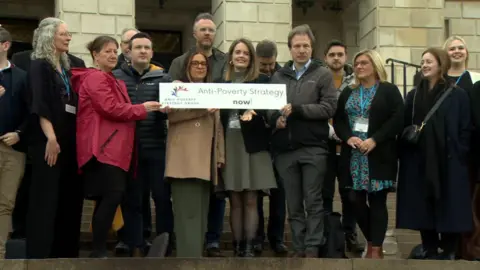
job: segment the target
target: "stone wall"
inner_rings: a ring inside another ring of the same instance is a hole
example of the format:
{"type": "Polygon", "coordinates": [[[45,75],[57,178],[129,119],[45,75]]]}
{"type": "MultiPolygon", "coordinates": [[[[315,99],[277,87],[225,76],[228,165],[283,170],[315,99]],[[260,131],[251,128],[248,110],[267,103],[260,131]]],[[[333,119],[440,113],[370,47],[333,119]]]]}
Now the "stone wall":
{"type": "Polygon", "coordinates": [[[470,54],[469,58],[468,69],[480,70],[480,1],[445,1],[444,15],[447,27],[446,32],[447,36],[456,35],[462,36],[465,40],[470,54]]]}
{"type": "Polygon", "coordinates": [[[377,0],[359,0],[358,5],[358,22],[359,26],[358,35],[358,44],[361,50],[366,48],[373,49],[377,48],[378,27],[377,26],[377,17],[378,13],[377,0]]]}
{"type": "Polygon", "coordinates": [[[64,0],[55,0],[55,8],[57,16],[67,22],[69,26],[69,31],[73,34],[70,46],[70,52],[82,58],[89,67],[92,61],[85,47],[87,43],[99,35],[108,35],[120,40],[120,34],[122,30],[127,27],[133,27],[135,22],[135,0],[84,0],[80,1],[64,0]]]}
{"type": "Polygon", "coordinates": [[[342,27],[342,40],[348,48],[348,58],[350,62],[356,53],[362,48],[359,45],[359,2],[358,0],[351,3],[351,4],[345,7],[343,13],[340,14],[340,16],[342,27]]]}
{"type": "Polygon", "coordinates": [[[277,42],[279,53],[278,58],[278,62],[283,63],[290,59],[287,44],[287,36],[292,24],[292,9],[291,0],[212,0],[212,14],[214,15],[217,28],[216,39],[214,45],[224,52],[227,52],[232,42],[236,39],[242,37],[248,37],[255,45],[260,41],[267,38],[277,42]]]}

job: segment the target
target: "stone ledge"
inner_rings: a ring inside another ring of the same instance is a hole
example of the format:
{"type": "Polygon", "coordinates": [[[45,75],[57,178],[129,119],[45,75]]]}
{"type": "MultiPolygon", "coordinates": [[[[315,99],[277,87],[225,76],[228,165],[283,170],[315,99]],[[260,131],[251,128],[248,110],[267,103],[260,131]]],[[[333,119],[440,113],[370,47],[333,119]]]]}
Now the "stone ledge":
{"type": "Polygon", "coordinates": [[[202,269],[215,270],[239,269],[258,270],[275,270],[279,269],[298,270],[328,269],[331,270],[350,270],[383,269],[394,270],[398,269],[427,270],[448,270],[452,269],[473,270],[477,270],[480,266],[480,262],[452,261],[428,261],[406,260],[377,260],[347,259],[343,260],[327,259],[297,259],[265,258],[245,259],[225,258],[179,259],[181,258],[149,259],[142,258],[136,259],[126,258],[124,259],[68,259],[46,260],[22,260],[0,261],[0,269],[24,270],[22,269],[35,270],[53,269],[90,270],[119,269],[132,269],[155,270],[159,269],[180,270],[198,270],[202,269]]]}

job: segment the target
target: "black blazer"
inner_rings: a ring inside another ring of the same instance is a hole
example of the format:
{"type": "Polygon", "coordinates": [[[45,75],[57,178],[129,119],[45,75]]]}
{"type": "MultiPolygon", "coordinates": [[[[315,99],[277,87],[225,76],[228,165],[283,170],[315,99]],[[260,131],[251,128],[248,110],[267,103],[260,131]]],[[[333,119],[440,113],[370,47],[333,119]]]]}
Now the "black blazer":
{"type": "MultiPolygon", "coordinates": [[[[18,52],[12,55],[12,57],[11,62],[15,64],[15,65],[23,70],[28,72],[30,67],[32,50],[30,50],[26,51],[18,52]]],[[[85,64],[83,60],[73,55],[69,54],[67,54],[69,58],[71,67],[74,68],[86,68],[85,64]]]]}
{"type": "MultiPolygon", "coordinates": [[[[250,153],[254,153],[263,151],[267,151],[269,148],[270,131],[266,125],[266,110],[254,110],[258,114],[253,117],[251,121],[245,122],[240,120],[241,127],[241,131],[243,136],[246,152],[250,153]]],[[[221,122],[224,128],[224,132],[226,135],[226,130],[228,126],[230,112],[233,110],[224,109],[220,111],[221,122]]],[[[269,77],[261,73],[258,78],[252,81],[244,82],[248,83],[265,84],[270,82],[269,77]]],[[[217,81],[217,83],[231,83],[231,81],[217,81]]],[[[237,112],[241,115],[246,111],[244,110],[240,110],[237,112]]]]}
{"type": "MultiPolygon", "coordinates": [[[[377,145],[375,149],[370,152],[368,156],[370,177],[371,179],[386,180],[396,180],[398,167],[397,142],[397,136],[402,132],[404,125],[404,104],[403,99],[397,86],[388,82],[382,82],[379,85],[376,93],[371,103],[368,132],[368,137],[374,139],[377,145]]],[[[342,147],[340,161],[341,166],[339,179],[341,187],[351,187],[352,181],[350,170],[351,147],[347,143],[348,139],[354,135],[349,124],[349,118],[345,110],[345,106],[353,90],[349,86],[342,91],[339,98],[337,110],[334,120],[334,126],[336,134],[342,141],[342,147]]]]}

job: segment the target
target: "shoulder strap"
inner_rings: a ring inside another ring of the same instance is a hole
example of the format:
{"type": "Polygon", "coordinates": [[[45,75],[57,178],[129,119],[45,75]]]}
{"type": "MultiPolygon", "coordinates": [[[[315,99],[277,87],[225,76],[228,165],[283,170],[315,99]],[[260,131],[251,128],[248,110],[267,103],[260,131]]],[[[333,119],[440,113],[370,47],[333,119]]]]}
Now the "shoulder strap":
{"type": "Polygon", "coordinates": [[[441,96],[427,114],[424,120],[423,121],[422,125],[425,125],[427,122],[432,116],[440,106],[448,95],[452,92],[453,88],[454,87],[449,87],[441,96]]]}

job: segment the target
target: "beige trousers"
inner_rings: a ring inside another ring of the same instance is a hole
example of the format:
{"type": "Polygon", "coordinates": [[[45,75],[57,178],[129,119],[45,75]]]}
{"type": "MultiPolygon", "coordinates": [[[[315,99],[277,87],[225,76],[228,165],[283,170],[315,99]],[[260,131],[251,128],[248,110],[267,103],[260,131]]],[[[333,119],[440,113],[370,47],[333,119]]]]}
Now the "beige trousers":
{"type": "Polygon", "coordinates": [[[0,259],[4,259],[5,255],[5,247],[11,227],[11,218],[15,203],[17,191],[23,177],[26,157],[25,153],[19,152],[6,145],[2,142],[0,142],[0,259]]]}

